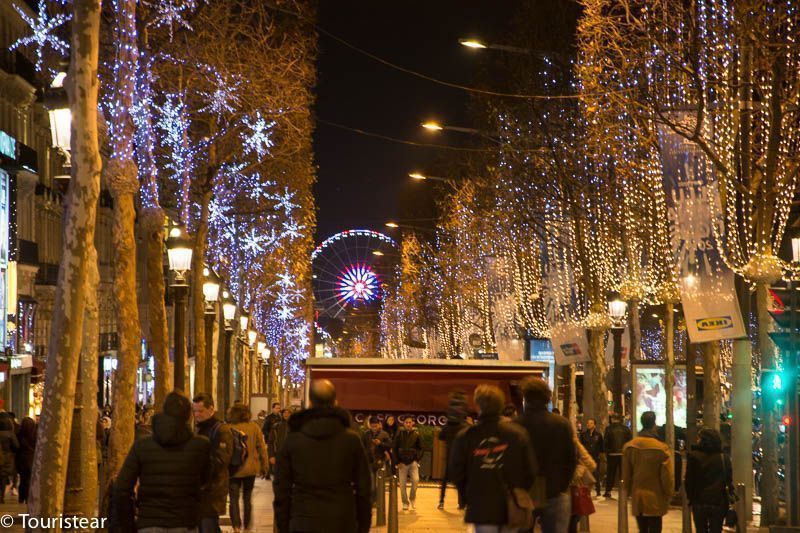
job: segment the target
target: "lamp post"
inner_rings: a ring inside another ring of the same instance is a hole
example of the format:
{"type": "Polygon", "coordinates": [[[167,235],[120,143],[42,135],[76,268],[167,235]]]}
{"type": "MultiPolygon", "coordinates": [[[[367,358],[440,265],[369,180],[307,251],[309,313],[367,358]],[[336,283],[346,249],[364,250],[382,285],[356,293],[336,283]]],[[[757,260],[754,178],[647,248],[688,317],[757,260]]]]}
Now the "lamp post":
{"type": "Polygon", "coordinates": [[[474,135],[490,141],[501,146],[505,143],[501,140],[484,131],[474,128],[458,126],[445,125],[433,120],[429,120],[421,124],[422,128],[429,132],[439,133],[443,131],[451,131],[470,135],[474,135]]]}
{"type": "Polygon", "coordinates": [[[247,344],[244,348],[243,355],[243,362],[244,370],[242,374],[243,388],[243,399],[247,404],[247,398],[252,395],[253,383],[253,371],[254,359],[253,355],[255,350],[258,333],[254,329],[250,329],[247,333],[247,344]]]}
{"type": "Polygon", "coordinates": [[[260,340],[257,344],[257,350],[256,350],[258,365],[259,372],[258,373],[258,387],[257,385],[258,392],[263,394],[265,390],[263,386],[263,382],[264,362],[265,364],[264,356],[264,352],[266,348],[266,343],[260,340]]]}
{"type": "Polygon", "coordinates": [[[205,302],[205,311],[204,315],[205,325],[206,351],[206,359],[204,381],[201,387],[195,387],[197,392],[211,392],[208,390],[212,387],[213,367],[212,363],[213,353],[213,328],[217,315],[217,303],[219,300],[220,286],[219,279],[212,269],[205,267],[204,272],[205,280],[203,286],[203,291],[205,302]]]}
{"type": "Polygon", "coordinates": [[[185,318],[188,288],[187,274],[190,270],[193,251],[191,241],[182,228],[176,226],[170,229],[167,245],[169,268],[173,274],[171,286],[174,292],[174,388],[185,391],[186,338],[185,325],[185,318]]]}
{"type": "Polygon", "coordinates": [[[625,323],[625,317],[627,309],[627,303],[615,295],[608,303],[608,310],[612,323],[612,332],[614,347],[613,353],[614,361],[614,388],[613,393],[614,413],[624,414],[623,396],[622,389],[622,335],[624,331],[625,323]]]}
{"type": "Polygon", "coordinates": [[[423,181],[430,180],[444,182],[449,183],[453,183],[457,180],[450,178],[437,176],[433,176],[416,172],[412,172],[407,175],[411,178],[418,181],[423,181]]]}
{"type": "Polygon", "coordinates": [[[45,106],[48,111],[51,134],[52,146],[62,153],[66,159],[66,166],[70,167],[71,131],[72,115],[69,107],[68,98],[63,84],[66,74],[62,72],[57,75],[49,88],[45,90],[44,99],[45,106]]]}
{"type": "Polygon", "coordinates": [[[223,350],[223,359],[222,363],[223,369],[220,373],[223,384],[223,404],[225,410],[230,404],[231,361],[231,344],[233,333],[233,322],[235,318],[237,307],[228,291],[223,291],[223,305],[222,303],[225,334],[223,350]]]}

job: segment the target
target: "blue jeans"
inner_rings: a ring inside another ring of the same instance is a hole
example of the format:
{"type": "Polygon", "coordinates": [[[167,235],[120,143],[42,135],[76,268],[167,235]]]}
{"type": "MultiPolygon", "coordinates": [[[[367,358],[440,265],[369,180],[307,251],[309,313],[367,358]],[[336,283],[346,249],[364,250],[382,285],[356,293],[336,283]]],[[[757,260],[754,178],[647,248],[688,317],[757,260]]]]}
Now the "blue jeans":
{"type": "Polygon", "coordinates": [[[569,492],[565,492],[547,500],[543,508],[537,508],[534,512],[534,519],[540,523],[542,533],[567,533],[569,526],[571,514],[571,500],[569,492]]]}

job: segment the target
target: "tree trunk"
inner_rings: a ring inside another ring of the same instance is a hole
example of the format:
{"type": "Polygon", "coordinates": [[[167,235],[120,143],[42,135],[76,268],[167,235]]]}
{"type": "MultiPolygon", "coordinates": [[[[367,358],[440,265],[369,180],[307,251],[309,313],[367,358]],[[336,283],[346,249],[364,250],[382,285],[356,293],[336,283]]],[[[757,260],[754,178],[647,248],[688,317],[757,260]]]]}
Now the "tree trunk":
{"type": "Polygon", "coordinates": [[[664,321],[665,335],[665,379],[666,401],[666,441],[668,446],[674,450],[675,442],[674,407],[674,371],[675,367],[674,346],[674,304],[670,302],[665,304],[665,317],[664,321]]]}
{"type": "MultiPolygon", "coordinates": [[[[778,473],[777,427],[778,423],[776,414],[762,400],[761,407],[762,433],[761,439],[762,455],[760,492],[762,500],[761,526],[776,524],[778,516],[778,496],[779,492],[778,473]]],[[[758,338],[758,344],[761,356],[761,370],[777,368],[776,354],[774,345],[769,337],[769,332],[772,326],[771,319],[768,313],[769,297],[769,282],[757,282],[756,287],[756,303],[758,338]]]]}
{"type": "Polygon", "coordinates": [[[602,434],[608,424],[608,420],[609,414],[608,409],[607,388],[605,380],[607,373],[607,368],[605,358],[604,336],[605,330],[590,330],[589,351],[591,356],[592,368],[592,381],[594,416],[598,428],[602,434]]]}
{"type": "Polygon", "coordinates": [[[92,244],[89,251],[87,264],[88,274],[88,287],[84,314],[83,335],[72,423],[64,508],[66,514],[88,517],[98,516],[98,481],[96,435],[98,417],[97,400],[97,390],[99,323],[97,288],[100,282],[96,250],[92,244]]]}
{"type": "Polygon", "coordinates": [[[164,212],[160,207],[143,209],[140,217],[141,225],[145,234],[147,282],[148,317],[150,335],[150,347],[154,357],[155,377],[154,404],[156,409],[160,409],[166,396],[172,389],[172,374],[170,370],[169,353],[168,322],[165,301],[165,286],[163,262],[164,252],[164,236],[163,232],[164,212]]]}
{"type": "Polygon", "coordinates": [[[210,364],[206,359],[205,310],[205,300],[203,291],[205,258],[207,248],[209,205],[212,195],[210,187],[203,194],[201,202],[201,211],[195,234],[195,242],[192,263],[191,303],[192,307],[191,318],[194,328],[194,343],[195,369],[194,388],[195,394],[202,392],[211,392],[212,383],[206,383],[206,365],[210,364]]]}
{"type": "Polygon", "coordinates": [[[99,0],[73,0],[71,56],[67,86],[72,117],[71,147],[72,161],[72,175],[65,204],[63,252],[56,289],[47,363],[44,398],[34,459],[28,510],[33,517],[54,517],[62,514],[70,431],[72,423],[75,392],[82,340],[87,288],[89,249],[94,241],[95,221],[100,185],[101,162],[98,143],[97,114],[99,81],[97,77],[101,4],[99,0]]]}
{"type": "MultiPolygon", "coordinates": [[[[630,328],[630,347],[628,355],[629,364],[633,362],[641,359],[641,332],[640,309],[640,304],[639,300],[631,300],[629,304],[630,328]]],[[[624,394],[623,396],[623,404],[624,402],[624,394]]]]}
{"type": "Polygon", "coordinates": [[[704,427],[720,430],[720,425],[721,388],[720,377],[720,341],[711,341],[704,344],[703,403],[703,423],[704,427]]]}

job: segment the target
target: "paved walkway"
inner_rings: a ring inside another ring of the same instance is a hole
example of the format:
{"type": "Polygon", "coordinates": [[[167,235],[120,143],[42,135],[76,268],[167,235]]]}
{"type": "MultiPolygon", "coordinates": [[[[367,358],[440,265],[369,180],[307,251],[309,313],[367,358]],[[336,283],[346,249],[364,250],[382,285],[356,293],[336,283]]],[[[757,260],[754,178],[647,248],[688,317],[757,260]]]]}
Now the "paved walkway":
{"type": "MultiPolygon", "coordinates": [[[[434,533],[465,532],[469,531],[463,520],[463,512],[457,509],[457,497],[454,489],[448,489],[444,510],[437,510],[439,490],[430,483],[418,489],[416,511],[403,511],[398,500],[399,513],[398,517],[399,531],[403,533],[434,533]]],[[[253,499],[253,533],[273,533],[272,489],[271,482],[257,479],[253,499]]],[[[590,531],[604,533],[617,533],[617,500],[595,499],[596,513],[590,517],[590,531]]],[[[681,533],[681,509],[673,508],[665,518],[663,533],[681,533]]],[[[5,504],[0,504],[0,515],[12,514],[17,515],[25,511],[25,506],[16,502],[16,496],[7,496],[5,504]]],[[[21,523],[18,519],[13,527],[0,527],[0,531],[22,532],[21,523]]],[[[228,533],[232,531],[229,517],[225,516],[221,521],[223,532],[228,533]]],[[[629,532],[636,532],[636,526],[634,518],[629,516],[629,532]]],[[[371,531],[378,533],[386,533],[387,527],[373,527],[371,531]]]]}

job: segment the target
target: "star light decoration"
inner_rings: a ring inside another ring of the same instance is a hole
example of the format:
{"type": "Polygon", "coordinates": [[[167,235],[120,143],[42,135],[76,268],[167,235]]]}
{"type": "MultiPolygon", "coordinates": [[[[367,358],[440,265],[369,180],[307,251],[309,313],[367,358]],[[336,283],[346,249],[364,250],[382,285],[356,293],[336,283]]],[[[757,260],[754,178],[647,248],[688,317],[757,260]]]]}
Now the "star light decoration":
{"type": "Polygon", "coordinates": [[[371,302],[377,298],[380,286],[377,276],[368,266],[362,264],[348,267],[346,271],[339,277],[339,290],[342,300],[355,304],[371,302]]]}
{"type": "Polygon", "coordinates": [[[220,118],[227,113],[232,113],[236,105],[240,103],[239,92],[241,81],[232,77],[227,77],[216,70],[211,73],[213,88],[211,91],[200,91],[199,95],[209,102],[207,105],[199,110],[200,112],[213,114],[220,118]]]}
{"type": "Polygon", "coordinates": [[[170,42],[173,39],[175,26],[185,28],[191,31],[193,29],[186,19],[187,15],[196,9],[197,5],[196,0],[157,0],[159,1],[143,2],[146,6],[154,10],[155,15],[148,25],[152,27],[157,28],[164,26],[168,26],[169,30],[170,42]]]}
{"type": "Polygon", "coordinates": [[[268,121],[261,116],[260,112],[256,111],[255,117],[244,117],[242,123],[246,130],[241,133],[241,140],[243,141],[244,155],[248,155],[255,152],[259,159],[263,158],[274,145],[272,138],[272,130],[276,124],[275,121],[268,121]]]}
{"type": "Polygon", "coordinates": [[[16,41],[9,47],[9,51],[13,51],[22,46],[35,45],[37,59],[35,65],[37,71],[42,72],[44,67],[44,58],[45,50],[48,46],[62,56],[68,53],[69,48],[68,43],[55,34],[55,30],[70,20],[72,15],[64,14],[58,14],[52,17],[48,15],[46,1],[38,0],[38,16],[34,18],[29,17],[23,9],[16,5],[13,6],[20,16],[30,27],[33,32],[32,35],[22,37],[16,41]]]}

